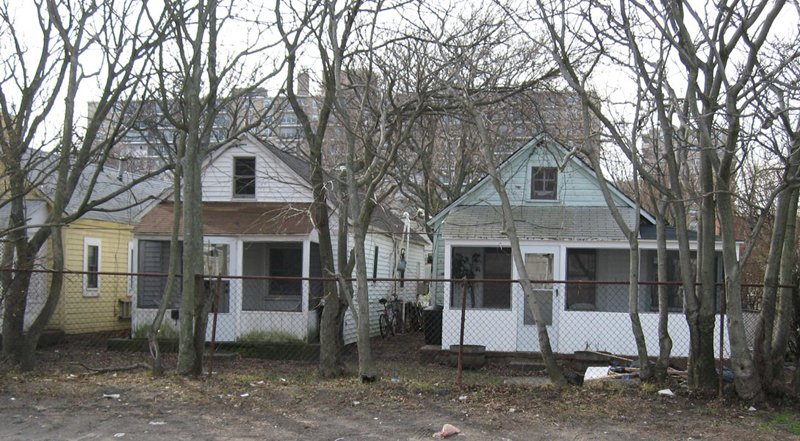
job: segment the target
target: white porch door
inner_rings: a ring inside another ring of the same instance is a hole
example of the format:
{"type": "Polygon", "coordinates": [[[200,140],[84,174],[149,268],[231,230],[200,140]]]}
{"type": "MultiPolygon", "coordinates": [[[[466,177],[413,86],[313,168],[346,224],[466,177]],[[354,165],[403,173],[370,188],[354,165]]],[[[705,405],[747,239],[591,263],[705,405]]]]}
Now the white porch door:
{"type": "MultiPolygon", "coordinates": [[[[525,261],[525,267],[529,277],[533,281],[534,295],[544,317],[553,351],[557,351],[557,336],[554,321],[557,317],[556,305],[557,287],[551,283],[559,272],[559,248],[554,246],[541,246],[531,247],[522,247],[523,257],[525,261]]],[[[513,292],[514,308],[517,319],[517,351],[528,352],[538,352],[540,348],[537,329],[529,303],[530,299],[526,299],[521,284],[516,285],[513,292]]],[[[519,273],[515,268],[514,278],[519,279],[519,273]]]]}
{"type": "MultiPolygon", "coordinates": [[[[234,280],[224,277],[230,275],[237,264],[237,253],[235,240],[227,238],[207,238],[204,244],[204,271],[206,288],[210,290],[212,301],[216,301],[217,291],[219,295],[216,330],[216,341],[235,341],[239,331],[238,321],[241,308],[241,297],[240,280],[234,280]],[[222,276],[218,287],[218,277],[222,276]]],[[[206,340],[211,341],[212,337],[214,316],[213,305],[208,317],[206,332],[206,340]]]]}

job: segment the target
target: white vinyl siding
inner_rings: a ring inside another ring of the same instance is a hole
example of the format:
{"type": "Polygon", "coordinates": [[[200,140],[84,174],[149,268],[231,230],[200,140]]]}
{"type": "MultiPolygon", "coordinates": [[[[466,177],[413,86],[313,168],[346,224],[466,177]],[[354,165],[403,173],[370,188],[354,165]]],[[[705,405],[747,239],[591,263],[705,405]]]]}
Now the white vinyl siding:
{"type": "Polygon", "coordinates": [[[223,152],[210,164],[203,171],[202,182],[203,202],[251,201],[256,202],[312,202],[311,188],[287,166],[262,147],[250,145],[245,143],[229,148],[223,152]],[[255,182],[255,196],[234,196],[234,174],[236,158],[255,158],[256,169],[255,182]]]}

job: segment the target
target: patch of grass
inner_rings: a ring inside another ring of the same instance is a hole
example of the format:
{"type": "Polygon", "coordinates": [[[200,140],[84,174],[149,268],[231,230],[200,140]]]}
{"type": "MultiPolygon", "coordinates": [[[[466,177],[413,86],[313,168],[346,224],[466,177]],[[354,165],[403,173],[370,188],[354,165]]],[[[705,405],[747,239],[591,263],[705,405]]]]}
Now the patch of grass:
{"type": "MultiPolygon", "coordinates": [[[[178,338],[178,331],[174,327],[167,323],[163,323],[159,329],[158,334],[158,339],[167,339],[169,340],[178,338]]],[[[145,324],[140,324],[134,331],[131,338],[142,338],[146,339],[151,325],[145,324]]]]}
{"type": "Polygon", "coordinates": [[[788,410],[774,416],[768,424],[770,428],[779,428],[787,431],[795,435],[800,435],[800,416],[788,410]]]}
{"type": "Polygon", "coordinates": [[[640,390],[644,393],[649,394],[653,394],[657,393],[660,389],[659,385],[658,385],[654,383],[642,382],[640,385],[640,390]]]}
{"type": "Polygon", "coordinates": [[[237,342],[252,343],[266,343],[289,344],[306,344],[305,340],[289,333],[277,331],[252,331],[242,335],[237,338],[237,342]]]}

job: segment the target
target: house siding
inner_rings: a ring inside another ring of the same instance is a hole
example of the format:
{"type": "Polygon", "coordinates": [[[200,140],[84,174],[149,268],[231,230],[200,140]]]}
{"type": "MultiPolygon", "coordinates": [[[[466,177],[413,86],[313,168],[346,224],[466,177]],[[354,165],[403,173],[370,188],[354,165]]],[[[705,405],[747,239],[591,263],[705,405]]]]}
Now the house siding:
{"type": "MultiPolygon", "coordinates": [[[[101,275],[99,289],[96,296],[84,296],[83,277],[70,276],[66,277],[61,300],[56,314],[59,318],[59,328],[68,334],[124,330],[130,328],[130,320],[119,320],[119,300],[129,300],[128,277],[101,275]]],[[[133,238],[131,226],[103,221],[82,219],[69,224],[64,230],[65,270],[70,271],[84,271],[84,243],[86,238],[100,239],[100,272],[128,272],[129,243],[133,238]]]]}
{"type": "MultiPolygon", "coordinates": [[[[396,270],[401,248],[405,248],[405,241],[401,234],[392,235],[377,233],[369,233],[365,239],[365,246],[367,269],[367,277],[372,280],[375,261],[375,247],[378,246],[378,254],[376,278],[399,278],[396,270]]],[[[370,282],[368,287],[369,307],[370,336],[379,335],[379,317],[382,311],[382,306],[378,300],[396,294],[399,300],[411,302],[415,301],[418,287],[416,282],[405,282],[402,288],[399,282],[382,281],[370,282]]],[[[409,247],[406,251],[406,265],[405,279],[413,279],[421,277],[424,273],[425,257],[424,249],[421,245],[411,242],[409,247]]],[[[343,333],[345,345],[357,342],[357,333],[355,321],[349,308],[345,315],[343,333]]],[[[352,237],[349,241],[349,249],[353,246],[352,237]]],[[[354,298],[354,303],[357,307],[357,299],[354,298]]]]}
{"type": "Polygon", "coordinates": [[[312,202],[310,188],[288,167],[263,148],[242,142],[225,150],[209,164],[204,169],[202,179],[203,202],[228,202],[232,201],[243,202],[251,201],[256,202],[312,202]],[[233,177],[234,161],[235,157],[256,157],[256,190],[255,197],[233,197],[233,177]]]}
{"type": "MultiPolygon", "coordinates": [[[[558,195],[556,201],[534,201],[530,199],[530,179],[531,171],[534,166],[543,167],[558,167],[563,158],[564,153],[561,149],[552,146],[536,145],[529,151],[522,151],[520,155],[513,157],[502,168],[501,173],[505,182],[509,198],[512,205],[538,205],[595,206],[606,207],[605,201],[596,179],[588,169],[575,161],[568,161],[562,170],[558,171],[558,195]]],[[[482,204],[500,206],[500,200],[498,195],[490,181],[486,180],[460,203],[463,205],[478,205],[482,204]]],[[[622,199],[614,195],[615,203],[619,206],[626,205],[622,199]]]]}

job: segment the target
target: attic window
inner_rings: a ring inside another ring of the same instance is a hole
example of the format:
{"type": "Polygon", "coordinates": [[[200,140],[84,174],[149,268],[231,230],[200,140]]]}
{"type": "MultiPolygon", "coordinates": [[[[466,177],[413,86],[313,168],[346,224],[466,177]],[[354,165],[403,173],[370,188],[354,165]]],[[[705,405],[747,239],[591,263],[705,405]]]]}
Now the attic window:
{"type": "Polygon", "coordinates": [[[234,168],[233,185],[234,197],[254,197],[256,188],[255,157],[236,157],[234,160],[234,168]]]}
{"type": "Polygon", "coordinates": [[[557,200],[557,168],[553,167],[533,167],[531,175],[531,200],[557,200]]]}

